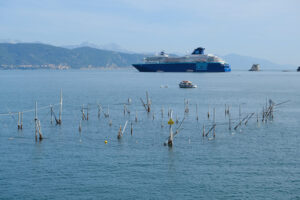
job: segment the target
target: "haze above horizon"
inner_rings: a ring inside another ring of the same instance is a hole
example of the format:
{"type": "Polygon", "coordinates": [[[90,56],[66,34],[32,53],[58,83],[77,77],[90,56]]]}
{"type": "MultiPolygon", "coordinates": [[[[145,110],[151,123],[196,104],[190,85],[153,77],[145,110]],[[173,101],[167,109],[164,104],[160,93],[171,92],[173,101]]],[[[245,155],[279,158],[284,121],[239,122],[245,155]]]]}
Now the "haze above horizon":
{"type": "Polygon", "coordinates": [[[168,52],[177,52],[184,53],[188,50],[192,50],[196,47],[201,46],[205,47],[208,53],[223,55],[233,53],[263,58],[282,64],[300,65],[300,59],[298,55],[300,51],[300,29],[299,25],[300,15],[298,11],[300,1],[294,0],[281,1],[277,0],[247,0],[241,1],[235,0],[223,1],[219,0],[205,1],[187,0],[183,1],[175,0],[160,1],[156,0],[149,1],[143,0],[103,0],[99,1],[93,0],[86,1],[72,0],[61,1],[57,0],[34,1],[30,0],[23,1],[19,0],[0,1],[0,39],[10,39],[28,42],[38,41],[59,46],[79,44],[85,41],[97,44],[115,43],[130,51],[139,52],[157,52],[163,49],[168,52]]]}

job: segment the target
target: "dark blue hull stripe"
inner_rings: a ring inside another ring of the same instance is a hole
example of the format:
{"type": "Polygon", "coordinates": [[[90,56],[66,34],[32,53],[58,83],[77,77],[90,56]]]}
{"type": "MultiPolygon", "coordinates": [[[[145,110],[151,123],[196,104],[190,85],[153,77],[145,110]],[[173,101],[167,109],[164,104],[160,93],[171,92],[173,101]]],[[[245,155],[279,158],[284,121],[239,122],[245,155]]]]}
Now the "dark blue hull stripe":
{"type": "Polygon", "coordinates": [[[166,63],[162,64],[133,64],[133,65],[138,71],[143,72],[230,72],[231,70],[230,66],[229,64],[215,63],[166,63]]]}

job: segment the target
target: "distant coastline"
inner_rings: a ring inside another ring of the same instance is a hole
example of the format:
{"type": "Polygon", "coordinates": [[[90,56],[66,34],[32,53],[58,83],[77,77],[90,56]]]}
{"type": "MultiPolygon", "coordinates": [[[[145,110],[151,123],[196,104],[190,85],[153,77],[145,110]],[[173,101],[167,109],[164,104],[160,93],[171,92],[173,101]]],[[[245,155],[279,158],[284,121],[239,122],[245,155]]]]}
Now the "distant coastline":
{"type": "MultiPolygon", "coordinates": [[[[44,69],[57,70],[80,69],[93,69],[110,70],[115,69],[128,68],[133,64],[143,62],[144,58],[151,54],[133,53],[129,53],[100,49],[89,47],[80,47],[72,49],[45,44],[37,43],[0,43],[0,69],[7,70],[27,70],[44,69]]],[[[247,70],[255,63],[260,63],[262,70],[294,70],[298,67],[291,65],[280,65],[264,59],[256,58],[234,54],[228,54],[220,57],[230,64],[233,70],[247,70]]]]}

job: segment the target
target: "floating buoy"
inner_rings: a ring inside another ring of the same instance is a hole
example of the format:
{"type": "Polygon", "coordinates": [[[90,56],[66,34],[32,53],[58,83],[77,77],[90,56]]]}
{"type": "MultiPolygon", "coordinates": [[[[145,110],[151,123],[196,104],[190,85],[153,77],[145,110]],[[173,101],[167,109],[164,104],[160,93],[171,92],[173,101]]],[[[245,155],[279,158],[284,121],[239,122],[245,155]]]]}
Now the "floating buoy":
{"type": "Polygon", "coordinates": [[[104,142],[106,145],[108,141],[106,140],[104,142]]]}
{"type": "Polygon", "coordinates": [[[169,125],[173,125],[174,123],[174,122],[171,117],[170,120],[168,122],[169,125]]]}

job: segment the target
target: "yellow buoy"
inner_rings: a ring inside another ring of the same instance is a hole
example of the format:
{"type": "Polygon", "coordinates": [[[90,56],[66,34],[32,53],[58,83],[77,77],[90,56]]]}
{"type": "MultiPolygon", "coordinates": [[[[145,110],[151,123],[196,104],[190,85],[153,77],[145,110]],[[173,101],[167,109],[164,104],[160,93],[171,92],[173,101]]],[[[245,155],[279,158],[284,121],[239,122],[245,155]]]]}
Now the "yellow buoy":
{"type": "Polygon", "coordinates": [[[173,122],[172,117],[168,122],[169,125],[173,125],[174,124],[174,120],[173,122]]]}
{"type": "Polygon", "coordinates": [[[107,140],[103,141],[106,143],[104,144],[107,144],[107,140]]]}

